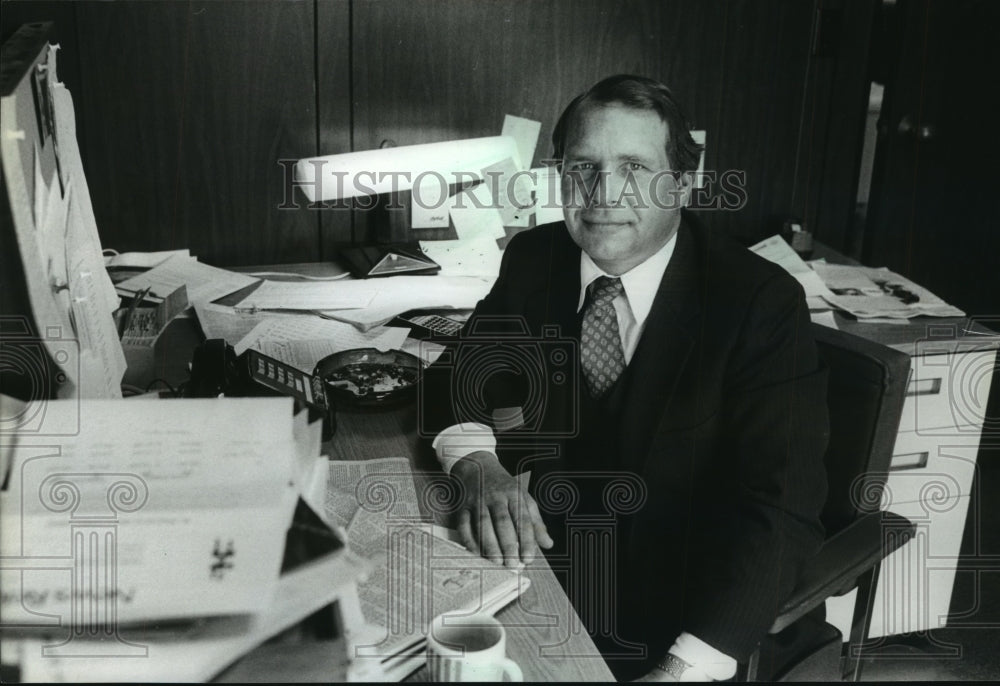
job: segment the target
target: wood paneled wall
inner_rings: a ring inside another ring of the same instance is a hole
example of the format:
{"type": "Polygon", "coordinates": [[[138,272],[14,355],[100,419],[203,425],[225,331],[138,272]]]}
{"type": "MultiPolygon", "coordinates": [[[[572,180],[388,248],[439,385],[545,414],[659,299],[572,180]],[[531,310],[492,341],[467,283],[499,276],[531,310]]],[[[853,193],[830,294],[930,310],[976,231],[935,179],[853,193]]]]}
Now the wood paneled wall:
{"type": "Polygon", "coordinates": [[[750,242],[773,232],[784,215],[805,213],[811,167],[823,162],[806,154],[817,132],[805,136],[807,103],[816,99],[810,79],[814,9],[825,0],[789,3],[778,0],[495,0],[486,3],[461,0],[233,0],[225,2],[166,0],[162,2],[4,3],[4,36],[23,21],[53,17],[74,45],[62,58],[62,74],[77,62],[76,84],[64,76],[75,96],[83,156],[104,246],[124,251],[188,247],[205,261],[223,265],[312,260],[334,256],[337,243],[374,238],[368,216],[343,210],[309,210],[298,194],[299,210],[279,210],[287,190],[279,160],[373,148],[388,138],[400,145],[498,134],[506,112],[542,121],[536,164],[551,152],[550,133],[559,114],[572,97],[605,75],[622,72],[644,73],[669,83],[686,107],[695,127],[708,130],[707,170],[744,170],[748,203],[739,211],[703,211],[706,224],[750,242]]]}

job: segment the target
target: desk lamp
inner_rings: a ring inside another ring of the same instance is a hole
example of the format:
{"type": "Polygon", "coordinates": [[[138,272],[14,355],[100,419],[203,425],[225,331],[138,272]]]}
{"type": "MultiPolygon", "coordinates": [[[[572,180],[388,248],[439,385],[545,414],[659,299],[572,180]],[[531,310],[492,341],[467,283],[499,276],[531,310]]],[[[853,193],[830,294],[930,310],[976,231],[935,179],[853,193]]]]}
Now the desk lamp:
{"type": "Polygon", "coordinates": [[[421,251],[417,242],[396,242],[392,238],[409,231],[408,213],[401,211],[410,206],[402,196],[423,183],[439,183],[442,201],[447,195],[445,188],[459,187],[482,179],[485,167],[508,158],[517,159],[516,142],[508,136],[489,137],[396,147],[391,141],[384,141],[379,149],[301,159],[295,164],[294,181],[311,203],[369,197],[373,199],[364,203],[356,202],[355,207],[376,211],[376,241],[342,249],[341,254],[353,275],[363,278],[401,274],[436,273],[441,268],[421,251]]]}

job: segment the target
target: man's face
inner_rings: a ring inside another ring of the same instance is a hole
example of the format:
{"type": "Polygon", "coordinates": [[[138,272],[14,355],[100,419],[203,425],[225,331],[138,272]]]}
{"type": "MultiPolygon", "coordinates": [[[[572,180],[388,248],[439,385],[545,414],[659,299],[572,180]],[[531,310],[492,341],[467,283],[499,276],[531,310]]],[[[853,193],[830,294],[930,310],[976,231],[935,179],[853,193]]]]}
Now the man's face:
{"type": "Polygon", "coordinates": [[[591,108],[580,113],[568,134],[564,155],[561,186],[565,220],[572,238],[605,272],[615,275],[622,274],[644,261],[662,247],[676,231],[680,222],[680,209],[686,201],[690,185],[690,173],[678,181],[672,173],[666,150],[667,138],[671,133],[656,112],[629,108],[621,105],[605,105],[591,108]]]}

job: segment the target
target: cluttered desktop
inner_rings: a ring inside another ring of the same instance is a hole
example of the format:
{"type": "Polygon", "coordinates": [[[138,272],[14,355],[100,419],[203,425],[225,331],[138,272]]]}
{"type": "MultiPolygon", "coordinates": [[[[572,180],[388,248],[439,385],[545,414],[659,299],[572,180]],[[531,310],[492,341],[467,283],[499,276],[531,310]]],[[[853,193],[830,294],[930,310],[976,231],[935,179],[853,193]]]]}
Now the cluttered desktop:
{"type": "MultiPolygon", "coordinates": [[[[295,205],[424,194],[437,203],[408,203],[407,226],[448,231],[450,238],[351,245],[334,261],[229,268],[204,262],[187,249],[121,252],[101,242],[77,142],[73,96],[59,79],[57,51],[33,25],[6,43],[2,114],[4,290],[0,451],[3,461],[0,633],[5,681],[228,681],[255,680],[384,681],[439,677],[452,649],[438,639],[471,615],[500,648],[461,668],[499,680],[610,680],[611,674],[563,590],[560,561],[541,558],[526,567],[505,568],[465,548],[450,523],[455,491],[418,435],[415,418],[421,373],[443,354],[498,276],[504,247],[513,234],[563,218],[554,168],[532,168],[541,122],[508,114],[496,136],[304,158],[286,167],[295,205]]],[[[863,326],[920,316],[960,317],[963,313],[896,273],[821,260],[806,261],[779,235],[750,247],[799,280],[818,326],[863,326]]]]}

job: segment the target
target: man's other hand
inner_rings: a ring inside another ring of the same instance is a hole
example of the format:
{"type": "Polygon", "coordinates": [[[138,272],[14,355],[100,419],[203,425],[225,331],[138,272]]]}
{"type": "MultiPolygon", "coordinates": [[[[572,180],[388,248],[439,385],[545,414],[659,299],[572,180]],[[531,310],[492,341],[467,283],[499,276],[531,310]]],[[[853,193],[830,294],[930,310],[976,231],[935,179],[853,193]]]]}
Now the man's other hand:
{"type": "Polygon", "coordinates": [[[471,550],[496,563],[504,563],[509,567],[516,567],[521,562],[530,564],[539,553],[539,547],[549,549],[553,544],[534,500],[520,485],[518,480],[507,472],[491,452],[478,451],[465,456],[454,465],[451,472],[465,486],[466,500],[459,514],[458,529],[464,544],[471,550]]]}

